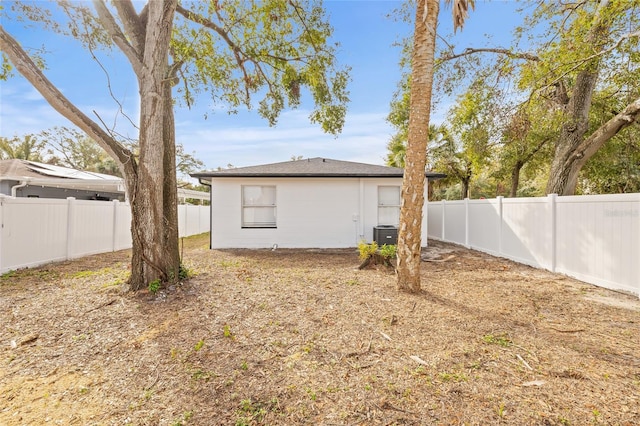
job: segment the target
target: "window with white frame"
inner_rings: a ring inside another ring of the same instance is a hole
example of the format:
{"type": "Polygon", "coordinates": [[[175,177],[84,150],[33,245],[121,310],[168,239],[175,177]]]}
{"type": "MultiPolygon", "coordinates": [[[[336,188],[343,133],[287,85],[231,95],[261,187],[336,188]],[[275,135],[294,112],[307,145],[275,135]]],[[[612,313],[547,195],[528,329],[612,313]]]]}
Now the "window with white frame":
{"type": "Polygon", "coordinates": [[[276,186],[242,186],[242,228],[276,228],[276,186]]]}
{"type": "Polygon", "coordinates": [[[398,226],[399,224],[401,200],[400,197],[400,186],[378,186],[378,225],[385,225],[398,226]]]}

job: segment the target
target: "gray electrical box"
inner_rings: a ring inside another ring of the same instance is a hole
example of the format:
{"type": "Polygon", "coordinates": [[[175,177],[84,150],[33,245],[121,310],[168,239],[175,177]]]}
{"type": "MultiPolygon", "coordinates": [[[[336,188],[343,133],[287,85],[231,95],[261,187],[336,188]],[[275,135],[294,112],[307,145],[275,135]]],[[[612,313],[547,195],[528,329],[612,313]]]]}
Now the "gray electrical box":
{"type": "Polygon", "coordinates": [[[373,240],[380,246],[385,244],[392,245],[396,245],[398,236],[398,229],[393,226],[382,225],[374,227],[373,232],[373,240]]]}

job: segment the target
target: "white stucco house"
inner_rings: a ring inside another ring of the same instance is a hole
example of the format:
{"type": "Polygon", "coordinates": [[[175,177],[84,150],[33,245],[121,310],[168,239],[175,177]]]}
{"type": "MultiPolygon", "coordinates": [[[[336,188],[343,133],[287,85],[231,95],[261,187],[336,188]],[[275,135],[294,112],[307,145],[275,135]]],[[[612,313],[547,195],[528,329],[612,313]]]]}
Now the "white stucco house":
{"type": "MultiPolygon", "coordinates": [[[[399,220],[400,202],[403,169],[398,168],[321,158],[306,159],[262,165],[197,173],[190,175],[211,187],[211,248],[271,248],[275,246],[282,248],[339,248],[354,247],[362,240],[369,242],[374,241],[374,232],[380,244],[387,242],[384,238],[392,239],[399,220]]],[[[427,241],[427,220],[425,207],[422,228],[422,239],[425,245],[427,241]]],[[[440,174],[426,172],[425,189],[426,196],[428,180],[444,177],[440,174]]]]}

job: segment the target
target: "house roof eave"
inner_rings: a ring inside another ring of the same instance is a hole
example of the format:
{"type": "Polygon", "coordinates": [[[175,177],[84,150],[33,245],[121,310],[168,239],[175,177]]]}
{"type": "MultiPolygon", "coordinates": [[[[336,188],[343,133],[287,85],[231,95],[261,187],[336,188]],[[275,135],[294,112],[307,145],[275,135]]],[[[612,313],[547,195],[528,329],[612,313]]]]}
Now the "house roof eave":
{"type": "MultiPolygon", "coordinates": [[[[277,163],[212,171],[207,171],[190,174],[194,178],[211,180],[222,178],[403,178],[404,170],[400,168],[320,158],[311,158],[306,160],[299,160],[277,163]]],[[[426,172],[425,176],[432,181],[446,176],[439,173],[426,172]]]]}

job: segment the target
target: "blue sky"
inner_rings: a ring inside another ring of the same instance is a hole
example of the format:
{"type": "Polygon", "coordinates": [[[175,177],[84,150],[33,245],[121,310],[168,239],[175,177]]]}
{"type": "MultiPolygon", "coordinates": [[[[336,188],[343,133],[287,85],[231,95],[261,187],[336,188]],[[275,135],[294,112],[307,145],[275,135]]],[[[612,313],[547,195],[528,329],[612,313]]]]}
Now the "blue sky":
{"type": "MultiPolygon", "coordinates": [[[[343,132],[337,137],[325,134],[308,120],[309,107],[304,101],[299,109],[284,111],[276,127],[271,127],[253,110],[231,115],[222,110],[212,111],[204,98],[192,109],[176,108],[176,123],[177,141],[205,163],[206,168],[226,167],[228,163],[237,167],[286,161],[293,156],[322,157],[384,165],[387,143],[394,132],[385,119],[400,76],[400,48],[393,45],[413,31],[409,25],[389,18],[393,10],[402,4],[398,1],[363,1],[325,0],[325,7],[334,30],[334,41],[341,43],[338,53],[339,63],[352,67],[352,81],[349,87],[351,100],[343,132]]],[[[45,45],[48,51],[46,75],[61,89],[66,96],[92,118],[94,109],[109,126],[115,121],[126,131],[125,119],[117,114],[117,106],[107,91],[104,74],[75,41],[30,28],[26,31],[21,24],[4,18],[2,24],[23,46],[35,48],[45,45]]],[[[472,11],[463,31],[452,37],[451,9],[442,4],[438,32],[461,50],[466,47],[498,46],[508,47],[512,29],[522,21],[514,1],[477,1],[476,10],[472,11]]],[[[23,78],[18,75],[0,84],[0,135],[8,137],[38,132],[57,126],[73,127],[68,121],[57,114],[23,78]]],[[[137,112],[137,87],[125,59],[114,53],[103,60],[109,71],[114,93],[134,119],[137,112]]],[[[432,121],[441,122],[446,112],[448,102],[443,102],[433,114],[432,121]]]]}

